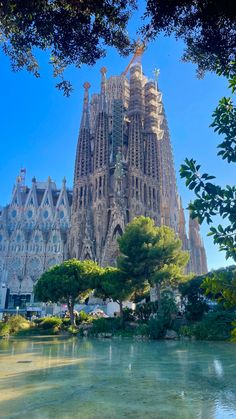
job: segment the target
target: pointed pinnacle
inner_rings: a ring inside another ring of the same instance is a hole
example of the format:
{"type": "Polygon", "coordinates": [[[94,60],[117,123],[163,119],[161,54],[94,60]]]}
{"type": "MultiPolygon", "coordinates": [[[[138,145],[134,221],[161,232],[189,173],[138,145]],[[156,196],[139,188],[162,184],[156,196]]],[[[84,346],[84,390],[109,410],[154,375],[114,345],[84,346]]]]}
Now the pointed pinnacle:
{"type": "Polygon", "coordinates": [[[91,86],[89,82],[85,82],[83,85],[84,89],[87,90],[91,87],[91,86]]]}
{"type": "Polygon", "coordinates": [[[102,67],[100,70],[101,74],[103,75],[107,73],[107,68],[106,67],[102,67]]]}

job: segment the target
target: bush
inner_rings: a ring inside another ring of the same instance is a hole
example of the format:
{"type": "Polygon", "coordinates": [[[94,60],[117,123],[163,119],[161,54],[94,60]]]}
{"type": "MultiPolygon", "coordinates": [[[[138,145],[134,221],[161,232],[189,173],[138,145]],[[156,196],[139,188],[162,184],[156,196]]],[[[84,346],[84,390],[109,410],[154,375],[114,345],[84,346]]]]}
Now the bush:
{"type": "Polygon", "coordinates": [[[9,325],[10,333],[10,334],[13,333],[17,332],[21,330],[30,328],[30,322],[20,315],[15,315],[10,317],[7,323],[9,325]]]}
{"type": "Polygon", "coordinates": [[[163,318],[163,320],[165,328],[169,328],[172,327],[174,318],[175,318],[178,311],[177,305],[176,304],[175,299],[172,293],[168,291],[166,291],[162,293],[161,300],[161,315],[163,318]]]}
{"type": "Polygon", "coordinates": [[[147,303],[139,304],[136,306],[135,313],[135,318],[138,320],[143,321],[145,322],[149,320],[150,316],[156,313],[157,313],[158,307],[158,303],[156,302],[149,302],[147,303]]]}
{"type": "Polygon", "coordinates": [[[209,307],[205,299],[204,292],[201,286],[203,282],[203,276],[199,276],[201,277],[196,277],[192,279],[187,282],[180,284],[179,289],[185,302],[185,310],[186,318],[191,321],[201,321],[204,314],[209,311],[209,307]]]}
{"type": "Polygon", "coordinates": [[[148,337],[150,333],[150,329],[149,325],[144,323],[145,324],[139,324],[137,328],[136,327],[135,332],[134,334],[138,336],[146,336],[148,337]]]}
{"type": "Polygon", "coordinates": [[[4,322],[0,322],[0,337],[5,337],[9,335],[10,333],[10,328],[8,324],[4,322]]]}
{"type": "Polygon", "coordinates": [[[65,327],[69,327],[71,325],[71,321],[70,318],[63,318],[62,321],[62,325],[65,327]]]}
{"type": "Polygon", "coordinates": [[[0,322],[0,336],[4,337],[5,336],[16,333],[22,330],[22,331],[30,328],[31,324],[30,322],[20,315],[15,315],[8,318],[7,322],[0,322]]]}
{"type": "Polygon", "coordinates": [[[233,328],[231,332],[231,340],[232,342],[236,342],[236,321],[234,321],[233,323],[232,321],[232,326],[233,328]]]}
{"type": "Polygon", "coordinates": [[[96,335],[99,333],[113,333],[118,330],[121,329],[121,322],[119,318],[101,318],[93,321],[92,328],[90,329],[90,333],[94,335],[96,335]]]}
{"type": "Polygon", "coordinates": [[[150,338],[155,339],[159,339],[163,337],[164,336],[165,326],[165,322],[163,317],[161,316],[156,317],[158,318],[152,318],[148,321],[148,325],[149,333],[150,338]]]}
{"type": "Polygon", "coordinates": [[[79,329],[78,329],[74,326],[70,325],[68,328],[68,332],[69,332],[73,335],[77,335],[79,333],[79,329]]]}
{"type": "Polygon", "coordinates": [[[127,307],[123,309],[123,318],[124,322],[135,321],[136,317],[135,313],[137,312],[127,307]]]}
{"type": "Polygon", "coordinates": [[[202,321],[193,327],[193,334],[197,340],[226,340],[230,338],[233,327],[231,322],[235,321],[235,313],[230,311],[226,311],[222,310],[223,311],[210,312],[204,316],[202,321]]]}
{"type": "Polygon", "coordinates": [[[87,323],[91,323],[89,322],[93,321],[94,317],[90,315],[83,311],[80,311],[79,314],[78,318],[76,320],[76,324],[87,323]]]}
{"type": "Polygon", "coordinates": [[[44,321],[44,318],[37,318],[33,320],[33,324],[34,322],[37,326],[38,325],[44,321]]]}
{"type": "Polygon", "coordinates": [[[183,326],[179,329],[179,332],[178,332],[180,336],[189,337],[193,336],[193,328],[189,326],[185,326],[187,325],[183,326]]]}
{"type": "Polygon", "coordinates": [[[47,318],[43,318],[41,322],[39,323],[38,327],[39,327],[46,330],[48,329],[52,329],[57,328],[62,325],[62,319],[61,319],[58,317],[51,317],[47,318]]]}

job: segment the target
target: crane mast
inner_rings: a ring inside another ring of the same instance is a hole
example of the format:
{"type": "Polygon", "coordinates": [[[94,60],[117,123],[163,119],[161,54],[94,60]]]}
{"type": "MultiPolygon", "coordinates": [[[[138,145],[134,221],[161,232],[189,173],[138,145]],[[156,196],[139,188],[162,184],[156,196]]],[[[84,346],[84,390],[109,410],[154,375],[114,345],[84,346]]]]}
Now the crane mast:
{"type": "Polygon", "coordinates": [[[130,68],[133,63],[140,62],[142,56],[146,48],[146,44],[144,40],[143,42],[137,41],[136,46],[134,53],[134,54],[131,60],[125,69],[122,73],[122,76],[126,76],[130,68]]]}

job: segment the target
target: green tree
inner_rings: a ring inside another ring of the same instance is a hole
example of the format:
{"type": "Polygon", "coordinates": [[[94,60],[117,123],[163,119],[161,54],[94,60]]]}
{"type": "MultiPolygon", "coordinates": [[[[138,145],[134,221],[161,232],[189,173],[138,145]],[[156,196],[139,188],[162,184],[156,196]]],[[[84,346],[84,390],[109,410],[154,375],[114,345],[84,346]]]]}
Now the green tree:
{"type": "Polygon", "coordinates": [[[182,251],[182,243],[171,228],[164,226],[158,227],[154,225],[154,221],[146,217],[142,216],[136,218],[128,224],[124,233],[118,240],[121,255],[118,259],[118,267],[136,282],[143,284],[146,280],[151,287],[155,287],[157,292],[157,298],[160,306],[160,298],[161,290],[170,287],[175,287],[178,283],[187,279],[183,272],[189,258],[188,252],[182,251]]]}
{"type": "Polygon", "coordinates": [[[39,66],[35,52],[39,49],[50,52],[50,62],[53,67],[53,73],[55,77],[60,77],[61,81],[57,84],[58,88],[63,90],[65,95],[69,95],[72,89],[71,83],[63,78],[64,69],[73,64],[78,68],[83,64],[93,65],[97,60],[105,55],[105,47],[114,46],[123,54],[127,54],[130,50],[130,43],[127,31],[127,25],[131,12],[135,5],[135,1],[131,0],[125,2],[121,0],[110,1],[106,0],[88,0],[84,1],[74,0],[2,0],[0,4],[0,43],[4,53],[10,57],[13,70],[18,70],[25,68],[37,77],[39,76],[39,66]]]}
{"type": "Polygon", "coordinates": [[[95,282],[94,286],[96,291],[96,295],[100,296],[104,298],[110,298],[119,304],[121,321],[123,322],[123,302],[128,300],[132,301],[134,297],[136,292],[145,287],[144,281],[139,281],[125,272],[118,268],[112,267],[108,267],[103,269],[102,273],[95,282]]]}
{"type": "Polygon", "coordinates": [[[34,290],[36,298],[40,301],[47,302],[66,302],[70,315],[71,325],[75,325],[74,310],[75,302],[83,300],[87,298],[92,289],[92,284],[94,280],[94,277],[100,273],[100,268],[95,262],[86,260],[87,261],[80,261],[75,259],[71,259],[53,267],[42,275],[35,286],[34,290]]]}
{"type": "MultiPolygon", "coordinates": [[[[196,198],[189,206],[192,218],[197,218],[201,224],[204,220],[209,224],[213,224],[215,215],[220,215],[224,221],[224,225],[212,226],[209,233],[214,239],[214,243],[218,244],[220,249],[226,252],[226,258],[232,257],[236,262],[236,187],[228,185],[224,188],[210,181],[216,177],[206,173],[200,174],[201,166],[193,159],[185,159],[185,163],[181,165],[180,172],[181,177],[186,179],[186,185],[189,189],[194,191],[196,198]]],[[[211,125],[218,134],[224,135],[224,139],[218,146],[219,150],[218,155],[229,163],[236,163],[236,109],[231,97],[227,98],[223,97],[213,115],[213,121],[211,125]]],[[[225,69],[224,73],[228,76],[230,88],[233,94],[236,89],[236,60],[225,69]]]]}
{"type": "Polygon", "coordinates": [[[225,308],[236,308],[236,265],[231,267],[223,268],[209,274],[204,280],[202,284],[202,288],[204,289],[205,295],[215,300],[219,303],[223,304],[225,308]]]}
{"type": "Polygon", "coordinates": [[[206,301],[203,290],[201,286],[204,279],[204,275],[199,277],[195,277],[184,283],[179,285],[179,290],[181,294],[183,301],[185,309],[186,317],[190,320],[196,321],[200,321],[205,313],[209,312],[209,307],[206,301]]]}

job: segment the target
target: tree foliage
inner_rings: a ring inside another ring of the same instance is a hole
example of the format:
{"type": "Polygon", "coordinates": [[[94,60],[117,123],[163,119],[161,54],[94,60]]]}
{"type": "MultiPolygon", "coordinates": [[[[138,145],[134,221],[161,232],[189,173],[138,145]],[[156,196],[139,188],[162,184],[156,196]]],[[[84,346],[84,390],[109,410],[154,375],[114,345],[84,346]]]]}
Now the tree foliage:
{"type": "MultiPolygon", "coordinates": [[[[49,52],[54,77],[59,77],[57,87],[63,91],[65,95],[69,95],[73,89],[70,82],[64,79],[64,70],[73,64],[78,68],[83,64],[93,65],[100,58],[105,56],[106,48],[110,46],[115,46],[121,54],[126,55],[133,49],[133,44],[130,40],[127,30],[127,25],[134,9],[138,6],[138,0],[88,0],[84,1],[76,0],[1,0],[0,5],[0,44],[5,54],[9,56],[12,66],[15,71],[25,68],[37,77],[39,76],[39,65],[37,57],[37,49],[49,52]]],[[[190,0],[147,0],[144,16],[137,24],[146,43],[163,33],[168,36],[172,34],[176,37],[184,40],[186,47],[183,59],[197,64],[200,76],[205,70],[216,70],[219,66],[224,69],[236,51],[236,10],[235,2],[228,0],[206,0],[202,1],[190,0]],[[143,25],[144,21],[149,23],[143,25]]]]}
{"type": "Polygon", "coordinates": [[[74,314],[74,306],[76,301],[85,299],[91,291],[91,285],[94,280],[94,277],[100,273],[100,268],[95,262],[86,260],[87,261],[80,261],[75,259],[71,259],[53,267],[42,275],[35,286],[34,291],[37,299],[44,302],[66,302],[69,310],[72,325],[75,325],[74,314]]]}
{"type": "Polygon", "coordinates": [[[197,321],[201,320],[204,314],[209,311],[209,307],[207,303],[205,298],[203,289],[201,287],[204,279],[203,275],[199,277],[195,277],[184,283],[180,284],[179,288],[183,301],[186,315],[187,319],[193,321],[197,321]]]}
{"type": "MultiPolygon", "coordinates": [[[[215,215],[220,215],[224,221],[224,225],[211,226],[209,235],[214,236],[214,243],[218,244],[220,249],[226,252],[226,258],[232,257],[236,262],[236,187],[228,185],[225,188],[210,181],[216,177],[205,173],[201,174],[200,171],[201,166],[193,159],[185,159],[185,163],[181,165],[180,172],[181,177],[186,179],[186,185],[189,189],[194,191],[196,198],[189,206],[192,218],[197,218],[201,224],[204,220],[209,224],[213,224],[215,215]]],[[[224,139],[218,146],[219,150],[218,155],[229,163],[236,163],[236,109],[231,97],[227,98],[223,97],[220,101],[218,106],[213,114],[213,121],[211,125],[219,135],[224,135],[224,139]]],[[[229,86],[233,94],[236,89],[236,61],[234,61],[224,70],[229,79],[229,86]]]]}
{"type": "MultiPolygon", "coordinates": [[[[108,267],[103,269],[101,274],[95,283],[96,295],[111,299],[119,304],[120,308],[120,314],[123,318],[123,302],[128,300],[132,300],[134,295],[136,291],[140,291],[141,283],[136,280],[125,272],[118,268],[112,267],[108,267]]],[[[144,286],[143,282],[142,284],[143,288],[144,286]]]]}
{"type": "Polygon", "coordinates": [[[124,233],[118,240],[121,255],[118,259],[118,265],[121,270],[137,281],[142,280],[140,283],[146,279],[150,286],[156,286],[159,292],[162,287],[175,286],[186,278],[183,272],[189,258],[188,252],[182,251],[182,243],[171,228],[164,226],[158,227],[154,225],[154,221],[146,217],[142,216],[136,218],[128,224],[124,233]]]}
{"type": "Polygon", "coordinates": [[[173,34],[176,38],[184,41],[186,46],[183,57],[183,61],[190,61],[198,65],[198,74],[201,76],[206,70],[215,71],[219,68],[225,68],[232,59],[232,55],[236,53],[236,5],[234,1],[228,0],[206,0],[202,1],[192,0],[147,0],[147,9],[145,15],[151,21],[143,27],[142,32],[152,38],[156,38],[161,32],[168,36],[173,34]]]}
{"type": "Polygon", "coordinates": [[[214,299],[218,302],[223,304],[227,308],[236,308],[236,266],[231,266],[233,267],[229,267],[222,269],[218,270],[207,276],[204,280],[202,284],[202,288],[203,288],[206,295],[214,299]]]}
{"type": "Polygon", "coordinates": [[[0,44],[3,50],[10,58],[13,70],[18,70],[25,68],[37,77],[39,76],[39,65],[36,55],[36,50],[39,49],[50,52],[50,62],[53,67],[53,75],[61,79],[56,86],[63,90],[65,95],[69,95],[72,89],[70,82],[63,79],[64,70],[72,64],[79,68],[83,64],[93,65],[97,60],[105,55],[105,47],[114,46],[123,54],[127,54],[130,50],[130,41],[127,34],[126,28],[131,12],[135,5],[133,0],[126,1],[120,0],[88,0],[84,1],[74,0],[1,0],[0,5],[0,44]]]}

